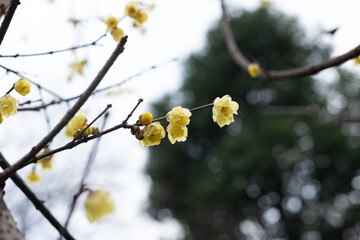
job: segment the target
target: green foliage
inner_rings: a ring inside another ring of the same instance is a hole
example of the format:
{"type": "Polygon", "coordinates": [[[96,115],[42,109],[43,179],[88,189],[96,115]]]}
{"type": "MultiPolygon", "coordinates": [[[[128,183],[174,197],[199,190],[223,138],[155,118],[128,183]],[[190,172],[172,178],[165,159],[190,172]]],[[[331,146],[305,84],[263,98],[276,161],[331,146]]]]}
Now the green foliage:
{"type": "MultiPolygon", "coordinates": [[[[269,105],[317,106],[331,109],[338,106],[336,99],[342,102],[340,109],[354,110],[359,104],[359,82],[354,75],[343,70],[338,71],[338,82],[329,85],[319,84],[311,78],[306,78],[277,82],[252,79],[233,62],[228,53],[218,25],[208,33],[208,44],[202,53],[195,54],[187,60],[185,81],[178,94],[170,94],[154,105],[154,113],[158,116],[166,114],[172,107],[172,102],[189,109],[209,102],[228,93],[240,105],[239,114],[231,125],[220,128],[211,120],[211,108],[193,113],[189,127],[189,139],[185,142],[172,145],[166,140],[158,147],[150,148],[150,156],[147,171],[153,182],[151,190],[149,211],[153,217],[160,219],[165,218],[163,209],[169,209],[174,217],[186,226],[187,232],[186,239],[252,239],[251,236],[257,236],[261,239],[297,239],[321,235],[323,239],[350,239],[351,231],[346,229],[354,226],[359,216],[360,193],[352,187],[351,183],[360,189],[360,180],[355,181],[359,167],[360,125],[356,123],[340,123],[331,118],[315,116],[274,116],[264,115],[261,109],[269,105]]],[[[230,20],[238,44],[248,58],[258,61],[266,68],[277,69],[287,69],[323,59],[328,56],[329,50],[314,43],[306,43],[304,34],[294,20],[279,14],[270,14],[265,8],[252,12],[242,12],[240,17],[230,20]]]]}

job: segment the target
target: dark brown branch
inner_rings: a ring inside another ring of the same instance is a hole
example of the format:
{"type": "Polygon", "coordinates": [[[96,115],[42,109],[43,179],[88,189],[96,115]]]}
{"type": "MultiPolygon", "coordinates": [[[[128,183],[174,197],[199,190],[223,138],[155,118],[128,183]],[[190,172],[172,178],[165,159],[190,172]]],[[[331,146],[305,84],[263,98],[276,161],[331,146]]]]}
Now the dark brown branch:
{"type": "MultiPolygon", "coordinates": [[[[343,63],[360,55],[360,45],[355,48],[344,54],[326,60],[322,62],[309,65],[297,68],[285,70],[267,70],[261,69],[258,77],[263,79],[270,80],[282,80],[296,78],[313,75],[323,70],[336,66],[340,65],[343,63]]],[[[250,63],[244,56],[237,46],[234,36],[226,16],[226,8],[223,0],[221,0],[222,12],[221,25],[226,45],[231,56],[237,65],[247,72],[247,68],[250,63]]]]}
{"type": "MultiPolygon", "coordinates": [[[[149,67],[129,77],[115,84],[102,88],[96,90],[91,94],[94,94],[108,90],[112,88],[120,86],[131,80],[144,74],[147,72],[157,68],[163,65],[167,64],[171,62],[177,61],[180,59],[175,58],[165,62],[149,67]]],[[[81,94],[76,96],[61,100],[54,100],[46,104],[43,104],[39,106],[33,107],[28,107],[18,108],[18,111],[38,111],[49,106],[57,104],[60,104],[64,102],[69,102],[78,99],[81,95],[81,94]]]]}
{"type": "Polygon", "coordinates": [[[128,120],[129,120],[132,115],[137,108],[143,101],[144,100],[140,98],[138,101],[138,102],[131,112],[129,113],[127,117],[122,123],[122,124],[126,125],[128,120]]]}
{"type": "Polygon", "coordinates": [[[341,111],[341,112],[337,114],[333,114],[324,109],[320,109],[319,107],[313,106],[265,106],[263,107],[259,107],[258,110],[260,114],[265,115],[272,115],[276,116],[283,115],[293,115],[314,116],[318,116],[329,117],[335,120],[340,121],[345,121],[360,122],[360,113],[356,113],[345,111],[341,111]]]}
{"type": "Polygon", "coordinates": [[[17,8],[17,7],[20,3],[20,1],[18,0],[11,0],[11,2],[6,14],[4,20],[1,25],[0,30],[0,45],[1,45],[7,31],[14,14],[17,8]]]}
{"type": "Polygon", "coordinates": [[[46,52],[39,53],[23,54],[4,55],[0,55],[0,58],[10,58],[27,57],[31,57],[47,55],[51,55],[57,53],[65,52],[87,47],[92,46],[96,46],[98,41],[100,41],[104,36],[105,38],[106,34],[104,34],[94,41],[90,43],[72,47],[63,49],[50,51],[46,52]]]}
{"type": "MultiPolygon", "coordinates": [[[[67,239],[70,240],[74,240],[75,238],[71,236],[71,234],[64,228],[62,226],[46,207],[41,200],[39,200],[35,194],[32,191],[24,182],[19,175],[15,174],[14,174],[10,177],[17,186],[26,196],[33,204],[51,224],[52,225],[56,228],[59,233],[67,239]]],[[[0,165],[4,170],[11,166],[10,165],[6,160],[2,154],[0,152],[0,165]]]]}
{"type": "Polygon", "coordinates": [[[76,113],[80,108],[88,99],[104,77],[117,58],[123,51],[125,45],[127,41],[127,36],[122,38],[114,51],[103,67],[78,100],[73,106],[63,117],[61,120],[45,138],[39,143],[35,146],[23,157],[14,164],[5,170],[0,174],[0,182],[3,182],[19,169],[23,166],[51,141],[61,130],[76,113]]]}

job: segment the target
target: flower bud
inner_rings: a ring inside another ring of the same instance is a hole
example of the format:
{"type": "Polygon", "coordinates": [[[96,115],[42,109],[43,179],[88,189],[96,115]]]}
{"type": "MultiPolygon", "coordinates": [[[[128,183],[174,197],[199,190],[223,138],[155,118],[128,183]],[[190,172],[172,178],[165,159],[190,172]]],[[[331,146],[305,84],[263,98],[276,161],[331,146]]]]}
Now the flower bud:
{"type": "Polygon", "coordinates": [[[151,122],[152,124],[153,118],[153,117],[151,113],[147,112],[144,113],[139,116],[139,120],[141,124],[145,126],[150,124],[151,122]]]}

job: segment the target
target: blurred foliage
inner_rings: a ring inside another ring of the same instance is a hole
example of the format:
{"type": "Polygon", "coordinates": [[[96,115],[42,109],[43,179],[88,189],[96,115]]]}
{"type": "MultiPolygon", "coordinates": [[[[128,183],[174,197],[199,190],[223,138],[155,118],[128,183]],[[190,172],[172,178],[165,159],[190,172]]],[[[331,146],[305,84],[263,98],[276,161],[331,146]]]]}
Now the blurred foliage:
{"type": "MultiPolygon", "coordinates": [[[[333,111],[347,110],[360,111],[360,78],[344,70],[334,69],[335,80],[329,84],[309,77],[287,81],[272,82],[251,78],[237,66],[229,56],[220,30],[217,25],[207,36],[208,44],[202,52],[192,55],[186,63],[185,80],[179,92],[168,95],[154,105],[154,115],[163,117],[175,104],[190,108],[209,103],[216,97],[228,94],[240,105],[239,114],[231,125],[220,128],[211,119],[211,109],[194,112],[189,125],[189,139],[185,142],[172,145],[165,139],[160,146],[150,148],[150,156],[146,171],[152,180],[149,213],[155,218],[160,220],[173,216],[184,225],[186,239],[315,239],[358,239],[360,232],[358,220],[360,216],[360,124],[351,122],[343,123],[327,117],[311,116],[271,116],[262,114],[260,107],[272,105],[316,106],[333,111]]],[[[307,40],[296,20],[264,9],[259,9],[253,12],[242,11],[240,16],[230,21],[238,44],[248,58],[258,61],[263,67],[273,69],[287,69],[327,58],[330,50],[317,42],[307,40]]]]}

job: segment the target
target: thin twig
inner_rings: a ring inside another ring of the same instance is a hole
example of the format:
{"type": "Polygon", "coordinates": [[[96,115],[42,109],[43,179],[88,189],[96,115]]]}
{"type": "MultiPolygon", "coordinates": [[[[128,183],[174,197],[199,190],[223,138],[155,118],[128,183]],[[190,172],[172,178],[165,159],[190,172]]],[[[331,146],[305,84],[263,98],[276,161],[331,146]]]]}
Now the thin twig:
{"type": "MultiPolygon", "coordinates": [[[[193,108],[188,111],[193,112],[207,108],[213,107],[213,103],[209,103],[211,104],[208,104],[201,106],[193,108]]],[[[166,116],[162,116],[164,117],[157,118],[153,120],[153,122],[162,121],[166,120],[166,116]]]]}
{"type": "Polygon", "coordinates": [[[112,106],[111,104],[108,104],[106,108],[91,122],[75,137],[74,137],[73,141],[74,141],[78,140],[87,129],[98,119],[109,110],[112,106]]]}
{"type": "MultiPolygon", "coordinates": [[[[71,236],[71,234],[64,228],[62,226],[58,221],[51,213],[43,203],[25,183],[18,174],[14,174],[10,177],[17,186],[26,196],[33,204],[42,214],[59,233],[67,239],[70,240],[74,240],[75,238],[71,236]]],[[[10,165],[6,160],[0,151],[0,165],[4,170],[11,166],[10,165]]]]}
{"type": "Polygon", "coordinates": [[[129,120],[132,115],[137,108],[143,101],[144,100],[140,98],[138,101],[138,102],[131,112],[129,113],[127,117],[122,123],[122,124],[126,125],[128,120],[129,120]]]}
{"type": "Polygon", "coordinates": [[[0,65],[0,68],[2,68],[8,72],[10,72],[18,76],[27,80],[31,83],[41,88],[45,91],[62,101],[64,101],[64,99],[59,95],[53,91],[47,88],[46,88],[32,80],[27,77],[26,77],[19,72],[11,69],[2,65],[0,65]]]}
{"type": "MultiPolygon", "coordinates": [[[[343,63],[360,55],[360,45],[346,53],[326,60],[322,62],[309,65],[297,68],[285,70],[268,70],[260,69],[259,78],[267,80],[287,80],[307,76],[313,75],[323,70],[336,66],[340,65],[343,63]]],[[[247,71],[248,66],[250,63],[248,59],[247,60],[239,49],[237,45],[232,31],[226,16],[226,8],[223,0],[221,0],[222,12],[221,25],[225,42],[227,46],[229,52],[235,63],[245,71],[247,71]]]]}
{"type": "Polygon", "coordinates": [[[65,52],[87,47],[92,46],[96,46],[98,41],[99,41],[104,37],[106,36],[106,33],[105,33],[94,41],[90,43],[72,47],[63,49],[50,51],[46,52],[36,53],[26,54],[22,54],[4,55],[0,55],[0,58],[11,58],[28,57],[33,57],[38,56],[49,55],[57,53],[65,52]]]}
{"type": "MultiPolygon", "coordinates": [[[[87,162],[84,169],[82,177],[79,184],[79,188],[77,192],[74,194],[73,199],[70,205],[69,211],[64,225],[64,229],[66,230],[68,226],[74,210],[78,199],[85,189],[85,181],[89,173],[94,162],[95,158],[98,148],[100,140],[100,138],[98,138],[93,147],[91,151],[87,162]]],[[[107,121],[109,115],[107,111],[101,128],[103,130],[107,121]]],[[[62,239],[63,234],[60,234],[60,236],[59,240],[63,240],[62,239]]],[[[108,108],[103,111],[105,113],[108,108]]]]}
{"type": "Polygon", "coordinates": [[[0,182],[3,182],[28,162],[32,158],[52,140],[70,120],[88,99],[104,77],[117,58],[123,51],[125,45],[127,41],[127,35],[121,39],[119,43],[107,61],[94,79],[78,100],[73,106],[63,117],[59,122],[46,137],[45,137],[24,156],[14,164],[5,170],[0,174],[0,182]]]}
{"type": "Polygon", "coordinates": [[[20,3],[20,1],[18,0],[11,0],[11,2],[6,14],[4,20],[1,25],[0,30],[0,45],[1,45],[7,31],[14,14],[17,8],[17,7],[20,3]]]}
{"type": "MultiPolygon", "coordinates": [[[[147,72],[155,69],[166,64],[179,60],[178,58],[174,58],[165,62],[149,67],[129,77],[117,83],[108,86],[103,88],[96,89],[92,94],[94,94],[105,91],[112,88],[120,86],[131,80],[144,74],[147,72]]],[[[60,104],[64,102],[69,102],[78,99],[81,95],[82,94],[75,96],[61,100],[54,100],[46,104],[43,104],[39,106],[18,108],[18,111],[38,111],[49,106],[57,104],[60,104]]]]}
{"type": "Polygon", "coordinates": [[[11,88],[5,93],[7,94],[4,94],[4,96],[11,93],[12,90],[14,90],[14,83],[11,88]]]}

